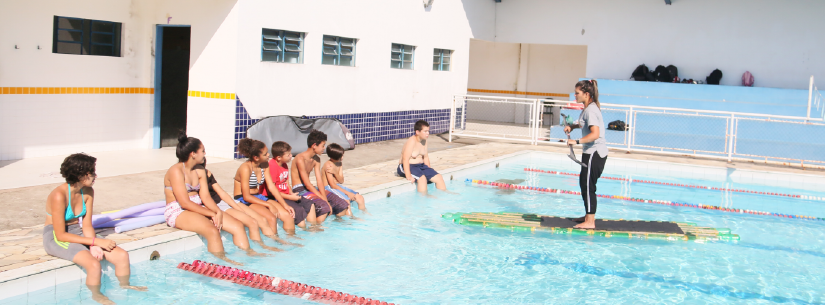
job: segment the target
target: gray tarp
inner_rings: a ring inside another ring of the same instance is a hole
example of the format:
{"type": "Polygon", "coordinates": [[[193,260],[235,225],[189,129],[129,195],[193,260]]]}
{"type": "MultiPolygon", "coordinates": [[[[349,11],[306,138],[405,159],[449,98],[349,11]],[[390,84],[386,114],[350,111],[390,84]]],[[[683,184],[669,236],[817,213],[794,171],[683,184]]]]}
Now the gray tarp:
{"type": "Polygon", "coordinates": [[[347,128],[338,120],[334,118],[328,118],[308,119],[283,115],[285,116],[274,116],[263,118],[248,128],[246,132],[247,138],[255,139],[262,141],[269,149],[275,141],[283,141],[289,143],[292,148],[293,155],[307,150],[307,138],[312,129],[316,129],[323,132],[327,135],[327,144],[336,143],[340,145],[346,150],[354,149],[355,145],[353,136],[347,128]]]}

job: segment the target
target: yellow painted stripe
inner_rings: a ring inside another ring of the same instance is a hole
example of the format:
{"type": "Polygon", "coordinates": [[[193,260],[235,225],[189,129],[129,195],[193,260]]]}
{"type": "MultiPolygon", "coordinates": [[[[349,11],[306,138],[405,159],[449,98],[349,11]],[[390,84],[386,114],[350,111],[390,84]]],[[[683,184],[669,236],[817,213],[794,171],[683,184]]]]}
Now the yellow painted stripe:
{"type": "Polygon", "coordinates": [[[208,92],[204,91],[190,91],[192,90],[188,91],[188,96],[193,97],[197,97],[217,99],[230,99],[234,100],[235,98],[235,94],[233,93],[208,92]]]}
{"type": "Polygon", "coordinates": [[[468,88],[466,92],[487,93],[503,94],[524,95],[543,96],[548,97],[546,96],[559,97],[569,97],[570,94],[566,93],[552,93],[536,92],[518,91],[498,90],[476,89],[468,88]]]}
{"type": "Polygon", "coordinates": [[[0,94],[154,94],[154,88],[128,87],[0,87],[0,94]]]}

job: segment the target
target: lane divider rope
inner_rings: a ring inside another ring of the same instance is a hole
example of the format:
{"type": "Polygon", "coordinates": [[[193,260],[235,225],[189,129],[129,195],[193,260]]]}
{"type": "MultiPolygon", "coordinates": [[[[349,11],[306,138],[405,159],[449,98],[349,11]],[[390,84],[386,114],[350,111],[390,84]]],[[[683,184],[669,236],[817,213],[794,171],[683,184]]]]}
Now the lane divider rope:
{"type": "MultiPolygon", "coordinates": [[[[788,218],[825,221],[825,218],[820,218],[811,216],[799,215],[793,215],[760,211],[740,209],[733,209],[717,206],[701,204],[682,203],[671,201],[646,199],[629,197],[614,195],[609,195],[597,194],[597,197],[602,198],[657,204],[673,206],[695,208],[745,214],[761,215],[788,218]]],[[[581,192],[539,187],[526,186],[472,179],[466,179],[465,182],[481,185],[486,185],[501,188],[552,193],[560,194],[577,195],[581,196],[581,192]]]]}
{"type": "MultiPolygon", "coordinates": [[[[808,200],[816,200],[825,201],[825,197],[805,196],[807,195],[790,194],[770,192],[763,192],[750,190],[722,188],[706,186],[686,184],[673,183],[656,181],[646,180],[631,179],[620,177],[614,177],[604,176],[599,179],[617,180],[620,181],[628,181],[636,183],[642,183],[681,187],[713,190],[734,192],[786,197],[803,199],[808,200]]],[[[540,170],[542,169],[525,168],[524,170],[530,172],[535,172],[549,174],[575,176],[579,176],[579,173],[540,170]]]]}
{"type": "Polygon", "coordinates": [[[327,304],[346,304],[369,305],[394,305],[394,304],[348,294],[283,279],[254,273],[236,268],[203,262],[199,260],[195,260],[191,265],[184,262],[178,264],[177,268],[187,271],[218,279],[225,280],[238,284],[253,288],[281,294],[285,295],[327,304]]]}

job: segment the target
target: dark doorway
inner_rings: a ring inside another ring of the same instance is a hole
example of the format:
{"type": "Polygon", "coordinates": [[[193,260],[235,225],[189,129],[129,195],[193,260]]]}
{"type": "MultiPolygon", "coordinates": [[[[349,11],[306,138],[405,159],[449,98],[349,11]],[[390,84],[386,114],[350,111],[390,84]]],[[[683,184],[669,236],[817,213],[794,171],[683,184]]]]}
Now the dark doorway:
{"type": "Polygon", "coordinates": [[[186,129],[189,62],[190,58],[190,45],[191,27],[164,27],[162,31],[161,52],[156,55],[161,64],[160,85],[160,147],[175,147],[178,143],[177,138],[180,131],[186,129]]]}

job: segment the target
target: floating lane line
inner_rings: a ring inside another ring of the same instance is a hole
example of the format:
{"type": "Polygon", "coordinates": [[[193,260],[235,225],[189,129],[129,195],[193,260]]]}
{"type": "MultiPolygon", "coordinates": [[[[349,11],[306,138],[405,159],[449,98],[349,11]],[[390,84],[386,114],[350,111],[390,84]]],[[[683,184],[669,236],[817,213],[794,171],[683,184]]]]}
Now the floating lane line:
{"type": "MultiPolygon", "coordinates": [[[[799,215],[793,215],[760,211],[740,209],[732,209],[713,205],[699,204],[683,203],[672,201],[646,199],[614,195],[597,194],[598,197],[618,200],[640,202],[682,207],[695,208],[735,213],[771,216],[786,218],[813,220],[825,221],[825,218],[820,218],[811,216],[799,215]]],[[[487,185],[500,188],[541,192],[550,193],[574,195],[581,196],[580,192],[576,191],[526,186],[472,179],[466,179],[465,182],[480,185],[487,185]]]]}
{"type": "MultiPolygon", "coordinates": [[[[690,188],[714,190],[732,192],[746,193],[751,194],[775,196],[813,200],[825,201],[825,197],[808,196],[804,195],[754,191],[753,190],[737,189],[722,188],[706,186],[686,184],[682,184],[666,182],[646,180],[631,179],[620,177],[603,176],[599,179],[604,179],[622,181],[627,181],[637,183],[641,183],[690,188]]],[[[542,169],[525,168],[524,171],[558,175],[579,176],[579,173],[540,170],[542,169]]]]}

